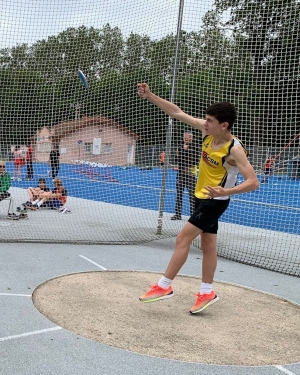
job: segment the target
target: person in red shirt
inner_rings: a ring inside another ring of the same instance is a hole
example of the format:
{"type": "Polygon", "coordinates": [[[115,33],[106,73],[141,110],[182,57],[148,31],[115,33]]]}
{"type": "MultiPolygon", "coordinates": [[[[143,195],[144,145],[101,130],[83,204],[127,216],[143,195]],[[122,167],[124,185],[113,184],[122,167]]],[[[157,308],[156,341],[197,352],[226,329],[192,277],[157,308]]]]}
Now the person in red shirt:
{"type": "Polygon", "coordinates": [[[164,165],[165,161],[165,151],[162,151],[160,154],[160,161],[161,169],[164,165]]]}
{"type": "Polygon", "coordinates": [[[20,146],[15,146],[14,157],[14,175],[12,178],[12,180],[21,181],[21,169],[25,164],[25,159],[20,148],[20,146]]]}
{"type": "Polygon", "coordinates": [[[26,180],[32,180],[33,178],[33,169],[32,158],[33,150],[31,144],[27,144],[26,160],[27,168],[27,173],[26,180]]]}

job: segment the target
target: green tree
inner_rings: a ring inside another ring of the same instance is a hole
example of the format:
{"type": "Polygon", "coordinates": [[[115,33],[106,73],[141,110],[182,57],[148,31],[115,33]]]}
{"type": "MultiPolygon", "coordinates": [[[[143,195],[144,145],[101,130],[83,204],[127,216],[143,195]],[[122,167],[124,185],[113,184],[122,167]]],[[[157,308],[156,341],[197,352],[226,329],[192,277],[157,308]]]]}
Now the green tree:
{"type": "Polygon", "coordinates": [[[148,82],[155,91],[162,96],[167,97],[169,93],[169,86],[159,77],[147,69],[140,69],[129,73],[119,73],[112,71],[95,82],[90,94],[92,97],[89,103],[93,103],[94,107],[90,109],[96,114],[101,114],[117,122],[121,125],[134,132],[142,138],[141,141],[147,144],[164,142],[167,119],[165,115],[154,106],[143,100],[137,94],[137,82],[148,82]]]}
{"type": "Polygon", "coordinates": [[[28,69],[32,55],[31,54],[31,50],[28,46],[27,44],[17,44],[17,45],[11,48],[5,48],[0,50],[0,68],[7,68],[13,70],[23,70],[28,69]]]}
{"type": "Polygon", "coordinates": [[[127,39],[125,44],[123,60],[123,70],[127,72],[133,71],[137,69],[145,68],[149,68],[151,60],[150,56],[151,44],[152,44],[151,39],[147,36],[141,36],[137,34],[131,33],[127,39]]]}
{"type": "Polygon", "coordinates": [[[51,96],[51,92],[44,78],[38,73],[33,72],[2,69],[0,72],[0,82],[2,95],[1,98],[1,112],[2,142],[7,144],[12,143],[25,143],[35,132],[43,124],[48,124],[51,116],[51,111],[49,107],[51,96]]]}
{"type": "Polygon", "coordinates": [[[259,1],[241,0],[215,0],[217,14],[221,14],[225,11],[230,10],[230,17],[224,26],[232,30],[232,36],[237,50],[242,51],[251,58],[253,67],[253,76],[251,93],[256,94],[249,98],[249,106],[255,109],[256,115],[252,132],[254,136],[252,140],[254,144],[276,145],[281,147],[289,141],[294,135],[300,131],[298,98],[296,89],[299,85],[298,59],[300,50],[299,35],[300,2],[296,0],[263,0],[259,1]]]}
{"type": "Polygon", "coordinates": [[[50,80],[57,79],[58,76],[69,75],[74,75],[79,68],[88,76],[99,76],[103,71],[113,69],[119,70],[122,66],[123,40],[121,32],[118,28],[111,28],[108,23],[102,29],[88,28],[84,26],[77,28],[69,28],[56,36],[52,36],[47,39],[36,42],[31,48],[33,57],[31,61],[30,69],[42,72],[50,80]]]}

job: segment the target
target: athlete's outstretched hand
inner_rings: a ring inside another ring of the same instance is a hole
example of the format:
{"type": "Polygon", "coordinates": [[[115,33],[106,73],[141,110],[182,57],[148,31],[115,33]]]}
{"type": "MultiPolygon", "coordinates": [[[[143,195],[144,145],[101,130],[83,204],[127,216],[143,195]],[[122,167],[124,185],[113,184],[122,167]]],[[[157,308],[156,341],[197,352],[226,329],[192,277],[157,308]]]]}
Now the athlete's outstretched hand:
{"type": "Polygon", "coordinates": [[[143,98],[146,99],[147,99],[148,95],[151,93],[149,87],[147,83],[139,83],[137,84],[138,90],[138,95],[143,98]]]}
{"type": "Polygon", "coordinates": [[[228,193],[228,189],[224,189],[224,188],[219,186],[217,187],[205,186],[204,189],[207,190],[202,192],[206,195],[207,195],[208,198],[213,198],[225,196],[229,195],[228,193]]]}

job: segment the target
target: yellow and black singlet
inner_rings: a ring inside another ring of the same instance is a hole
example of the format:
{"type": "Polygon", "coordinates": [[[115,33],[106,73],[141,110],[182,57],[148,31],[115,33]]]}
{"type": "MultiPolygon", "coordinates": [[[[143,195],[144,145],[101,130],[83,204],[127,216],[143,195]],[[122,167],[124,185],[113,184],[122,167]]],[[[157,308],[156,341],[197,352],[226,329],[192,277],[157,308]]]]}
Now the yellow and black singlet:
{"type": "MultiPolygon", "coordinates": [[[[238,172],[238,168],[227,163],[225,159],[230,153],[231,148],[236,145],[241,145],[248,157],[248,153],[241,141],[234,137],[230,141],[223,145],[219,150],[212,150],[213,136],[209,135],[203,138],[202,150],[199,168],[199,173],[195,191],[195,196],[200,199],[207,199],[207,197],[204,193],[204,187],[207,186],[215,187],[220,186],[224,188],[233,188],[236,184],[238,172]]],[[[229,195],[224,197],[213,198],[215,199],[222,200],[228,199],[229,195]]]]}

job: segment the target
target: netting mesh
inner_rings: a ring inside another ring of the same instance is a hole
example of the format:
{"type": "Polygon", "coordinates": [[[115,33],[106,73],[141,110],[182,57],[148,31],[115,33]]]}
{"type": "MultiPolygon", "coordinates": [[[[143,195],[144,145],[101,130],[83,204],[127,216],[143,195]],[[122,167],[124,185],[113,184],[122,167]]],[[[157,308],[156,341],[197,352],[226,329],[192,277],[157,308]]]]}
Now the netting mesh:
{"type": "MultiPolygon", "coordinates": [[[[187,126],[171,120],[153,105],[137,96],[136,83],[147,82],[156,94],[173,101],[191,115],[203,118],[208,105],[217,101],[231,101],[238,109],[238,119],[233,132],[249,148],[251,161],[263,184],[254,192],[233,197],[230,207],[221,218],[218,249],[220,256],[298,276],[300,272],[299,236],[300,202],[299,187],[300,183],[299,62],[299,24],[300,2],[296,0],[253,1],[249,0],[167,0],[163,1],[99,0],[72,1],[44,0],[2,0],[0,5],[1,17],[0,71],[1,99],[1,159],[6,161],[6,169],[14,179],[9,190],[13,199],[9,214],[24,214],[22,203],[31,199],[27,189],[38,185],[38,178],[45,178],[49,188],[53,189],[53,179],[57,174],[67,192],[66,215],[42,207],[36,212],[26,212],[30,220],[7,220],[7,202],[1,202],[1,232],[3,241],[39,241],[93,243],[135,243],[176,235],[186,220],[171,221],[176,201],[177,149],[182,145],[184,132],[192,130],[187,126]],[[90,88],[85,88],[77,74],[79,68],[85,74],[90,88]],[[273,160],[271,173],[267,173],[265,162],[271,156],[273,160]],[[160,154],[167,151],[166,162],[162,167],[160,154]],[[55,152],[59,151],[59,166],[54,163],[55,152]],[[32,145],[32,169],[28,149],[32,145]],[[16,161],[23,154],[25,165],[16,161]]],[[[182,216],[187,220],[189,213],[189,199],[186,191],[183,197],[182,216]]],[[[193,131],[195,145],[201,147],[201,135],[193,131]]],[[[7,189],[2,183],[1,192],[7,189]]]]}

